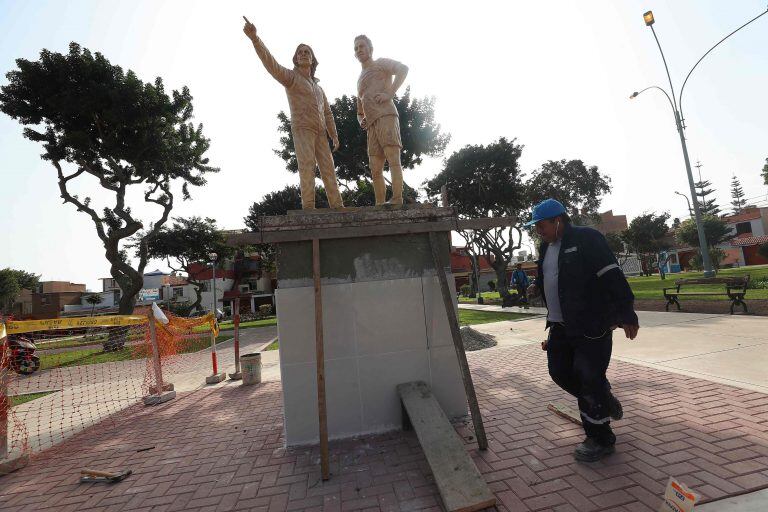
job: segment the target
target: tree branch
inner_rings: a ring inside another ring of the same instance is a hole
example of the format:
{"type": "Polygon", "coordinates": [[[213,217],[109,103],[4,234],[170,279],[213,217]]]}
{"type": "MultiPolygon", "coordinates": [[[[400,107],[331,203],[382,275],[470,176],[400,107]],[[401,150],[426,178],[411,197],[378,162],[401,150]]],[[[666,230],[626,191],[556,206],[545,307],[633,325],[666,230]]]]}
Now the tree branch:
{"type": "Polygon", "coordinates": [[[68,192],[66,183],[82,174],[84,170],[80,169],[73,174],[65,177],[63,171],[59,162],[52,159],[52,163],[57,170],[59,181],[59,188],[64,202],[68,202],[76,206],[79,211],[86,212],[91,218],[95,225],[97,233],[102,242],[106,243],[108,239],[103,227],[103,222],[96,212],[86,204],[80,201],[68,192]]]}

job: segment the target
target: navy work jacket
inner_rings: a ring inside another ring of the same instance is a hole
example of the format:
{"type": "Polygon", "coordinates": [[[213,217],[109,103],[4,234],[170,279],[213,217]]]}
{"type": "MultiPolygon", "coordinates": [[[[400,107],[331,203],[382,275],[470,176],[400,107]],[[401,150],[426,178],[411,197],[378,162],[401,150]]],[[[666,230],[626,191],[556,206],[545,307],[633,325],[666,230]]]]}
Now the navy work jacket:
{"type": "MultiPolygon", "coordinates": [[[[638,325],[638,318],[633,308],[634,296],[623,272],[619,266],[603,235],[595,229],[567,224],[562,236],[558,264],[559,271],[558,278],[559,298],[567,336],[600,337],[612,327],[618,325],[638,325]]],[[[548,243],[542,243],[539,252],[537,285],[545,302],[546,298],[543,283],[543,262],[548,247],[548,243]]]]}

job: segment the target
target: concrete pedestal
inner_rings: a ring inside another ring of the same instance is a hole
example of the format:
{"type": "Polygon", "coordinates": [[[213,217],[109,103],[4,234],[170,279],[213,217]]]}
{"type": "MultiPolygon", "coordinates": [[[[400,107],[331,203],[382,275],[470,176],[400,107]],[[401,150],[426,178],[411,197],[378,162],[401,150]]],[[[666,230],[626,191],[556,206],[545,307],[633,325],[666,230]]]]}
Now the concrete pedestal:
{"type": "MultiPolygon", "coordinates": [[[[429,384],[444,411],[450,418],[467,414],[466,397],[431,252],[427,233],[386,236],[325,239],[320,242],[328,431],[331,439],[399,429],[402,423],[401,408],[396,389],[397,384],[419,380],[429,384]]],[[[288,446],[318,443],[318,423],[315,350],[314,295],[312,276],[312,249],[310,241],[282,242],[277,248],[278,288],[276,295],[285,419],[285,437],[288,446]]],[[[438,235],[452,296],[456,296],[449,265],[449,232],[443,232],[438,235]]]]}

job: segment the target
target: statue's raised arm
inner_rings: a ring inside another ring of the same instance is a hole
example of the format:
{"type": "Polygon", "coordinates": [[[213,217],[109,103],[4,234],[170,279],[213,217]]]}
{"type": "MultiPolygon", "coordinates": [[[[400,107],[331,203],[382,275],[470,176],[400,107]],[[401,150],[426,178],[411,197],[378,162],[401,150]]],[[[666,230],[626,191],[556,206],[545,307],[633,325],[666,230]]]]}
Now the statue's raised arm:
{"type": "Polygon", "coordinates": [[[242,30],[251,41],[257,54],[268,72],[280,83],[285,87],[290,87],[294,79],[294,72],[286,68],[278,63],[266,47],[261,39],[258,37],[256,27],[244,15],[245,24],[242,30]]]}

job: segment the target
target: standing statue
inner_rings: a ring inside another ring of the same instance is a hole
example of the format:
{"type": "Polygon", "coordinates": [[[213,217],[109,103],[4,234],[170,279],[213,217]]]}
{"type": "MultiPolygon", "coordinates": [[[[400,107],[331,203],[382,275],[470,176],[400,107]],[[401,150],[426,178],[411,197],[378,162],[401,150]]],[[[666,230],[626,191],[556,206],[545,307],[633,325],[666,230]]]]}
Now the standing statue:
{"type": "Polygon", "coordinates": [[[376,205],[386,204],[386,187],[383,175],[385,159],[388,163],[392,179],[393,194],[389,204],[403,205],[403,181],[400,154],[402,147],[398,113],[393,101],[395,94],[403,83],[408,73],[408,67],[392,59],[382,58],[374,60],[372,56],[373,48],[370,39],[364,35],[358,35],[354,41],[354,52],[362,67],[358,82],[357,117],[361,126],[367,133],[369,162],[372,174],[376,205]]]}
{"type": "Polygon", "coordinates": [[[256,27],[245,17],[244,33],[252,42],[256,52],[268,72],[281,84],[285,87],[291,114],[291,127],[300,178],[302,209],[315,209],[315,168],[319,167],[320,173],[331,208],[343,208],[343,203],[336,180],[333,157],[328,142],[328,136],[332,140],[334,152],[339,148],[339,142],[335,122],[323,89],[319,86],[315,73],[318,62],[311,48],[305,44],[299,44],[293,57],[294,68],[290,70],[277,63],[257,34],[256,27]]]}

